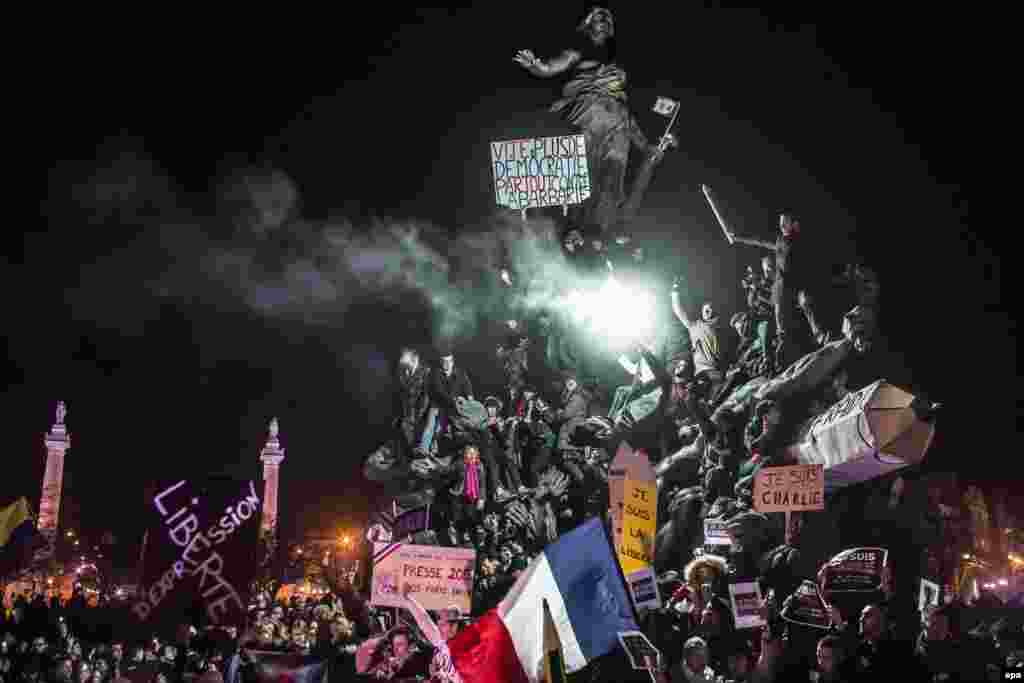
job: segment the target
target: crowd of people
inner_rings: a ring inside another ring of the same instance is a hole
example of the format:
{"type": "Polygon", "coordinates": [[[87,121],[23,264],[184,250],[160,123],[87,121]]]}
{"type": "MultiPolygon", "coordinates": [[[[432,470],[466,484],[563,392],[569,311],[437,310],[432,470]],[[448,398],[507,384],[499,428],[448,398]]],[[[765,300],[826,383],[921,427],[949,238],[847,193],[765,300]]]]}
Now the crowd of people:
{"type": "MultiPolygon", "coordinates": [[[[5,680],[50,678],[66,680],[221,678],[231,683],[254,676],[250,651],[312,654],[331,661],[331,676],[448,682],[460,681],[445,644],[465,622],[497,605],[542,548],[593,516],[609,520],[609,467],[622,446],[649,460],[657,477],[657,534],[649,544],[662,606],[638,612],[640,626],[662,654],[657,675],[668,681],[862,680],[871,675],[899,671],[905,680],[987,680],[1018,660],[1024,646],[1020,623],[1005,622],[991,634],[961,627],[968,608],[956,595],[929,609],[919,610],[917,584],[922,577],[940,578],[948,567],[935,559],[946,551],[938,488],[930,478],[907,470],[830,492],[823,512],[759,513],[753,503],[753,481],[760,468],[791,463],[787,450],[802,425],[874,379],[871,363],[880,299],[879,281],[869,267],[849,265],[838,280],[848,298],[838,330],[821,322],[809,284],[798,269],[802,227],[793,212],[783,212],[771,241],[729,234],[730,241],[767,251],[741,282],[746,305],[726,319],[714,301],[699,298],[683,277],[664,278],[649,265],[644,248],[625,236],[607,240],[571,228],[559,239],[523,233],[554,253],[555,268],[511,261],[496,275],[505,295],[503,331],[492,356],[505,382],[483,393],[449,343],[438,347],[436,363],[422,350],[404,347],[399,358],[393,435],[363,464],[365,477],[382,485],[381,516],[367,531],[367,540],[471,548],[476,551],[471,615],[452,608],[431,617],[410,594],[405,609],[371,608],[366,593],[347,584],[327,596],[276,603],[272,595],[258,594],[243,630],[182,627],[170,644],[154,639],[127,642],[94,625],[116,606],[85,607],[80,601],[46,604],[40,596],[8,596],[0,675],[5,680]],[[611,282],[615,291],[653,299],[652,320],[618,346],[601,342],[592,307],[580,315],[580,295],[605,296],[611,282]],[[869,592],[830,594],[824,577],[830,557],[859,545],[888,549],[884,580],[869,592]],[[738,581],[757,582],[764,597],[759,628],[738,628],[728,586],[738,581]],[[807,580],[818,588],[827,619],[814,625],[788,619],[785,605],[807,580]],[[705,521],[718,521],[727,538],[705,537],[705,521]],[[401,527],[402,513],[425,510],[413,529],[401,527]]],[[[601,658],[572,676],[594,681],[642,680],[622,652],[601,658]]],[[[936,405],[918,400],[912,407],[920,420],[934,420],[936,405]]]]}
{"type": "MultiPolygon", "coordinates": [[[[5,596],[0,642],[0,682],[110,683],[173,683],[186,680],[208,683],[262,681],[257,654],[289,653],[323,661],[330,680],[460,681],[446,645],[472,618],[454,607],[431,616],[411,595],[405,595],[407,610],[373,609],[362,594],[347,586],[334,593],[307,599],[295,595],[285,602],[260,594],[251,606],[247,628],[181,625],[167,638],[144,633],[129,617],[129,610],[110,601],[88,604],[78,592],[69,602],[17,593],[5,596]]],[[[915,641],[906,644],[893,637],[884,602],[866,604],[849,624],[840,607],[829,607],[831,626],[826,634],[779,624],[775,614],[761,633],[737,631],[728,605],[720,596],[688,588],[724,567],[719,559],[688,566],[680,588],[674,590],[662,609],[646,614],[644,629],[659,638],[665,662],[658,681],[859,681],[872,672],[910,681],[1002,681],[1002,671],[1019,667],[1024,643],[1020,622],[1004,620],[970,629],[962,618],[967,608],[956,601],[926,613],[915,641]]],[[[619,653],[603,657],[569,679],[612,681],[647,680],[619,653]]]]}
{"type": "MultiPolygon", "coordinates": [[[[466,623],[496,605],[544,547],[589,518],[609,516],[609,465],[623,444],[651,462],[658,479],[658,531],[651,547],[661,606],[638,612],[640,626],[661,653],[656,676],[662,681],[842,681],[898,672],[903,680],[992,680],[1024,658],[1021,623],[1003,620],[992,629],[968,629],[969,606],[951,594],[938,606],[919,610],[917,581],[942,574],[934,563],[944,539],[937,490],[930,479],[907,471],[829,493],[825,511],[787,515],[758,513],[752,502],[753,477],[762,467],[789,463],[787,451],[799,425],[864,385],[864,362],[873,348],[880,290],[871,269],[851,265],[843,274],[851,304],[837,333],[818,321],[811,294],[794,269],[801,228],[795,214],[783,213],[774,241],[730,236],[769,251],[741,282],[747,305],[726,323],[714,301],[699,300],[681,276],[654,294],[666,313],[652,333],[637,334],[613,354],[620,381],[599,362],[610,348],[594,344],[588,319],[573,312],[569,287],[601,290],[610,277],[623,289],[648,287],[644,249],[627,238],[584,240],[581,230],[570,230],[554,246],[564,267],[539,274],[513,264],[496,276],[504,284],[509,312],[493,356],[505,380],[501,389],[481,395],[451,346],[438,348],[436,366],[420,350],[405,347],[400,354],[393,436],[366,460],[364,474],[384,487],[381,518],[368,529],[367,540],[474,548],[476,553],[471,615],[453,607],[431,617],[410,594],[404,594],[405,609],[373,608],[366,592],[347,582],[327,595],[281,601],[266,592],[255,595],[246,629],[181,625],[170,642],[110,627],[128,610],[110,602],[88,608],[79,594],[68,604],[27,595],[6,595],[0,680],[106,681],[259,680],[252,652],[289,652],[329,660],[332,679],[460,681],[445,643],[466,623]],[[888,564],[876,590],[831,595],[825,580],[829,559],[846,547],[886,547],[888,564]],[[758,628],[738,628],[728,588],[737,581],[756,581],[764,598],[758,628]],[[807,580],[818,588],[827,619],[814,625],[788,619],[786,604],[807,580]],[[428,505],[419,526],[397,535],[397,518],[428,505]],[[706,520],[721,521],[729,540],[704,537],[706,520]],[[550,282],[552,271],[570,283],[550,282]]],[[[593,681],[650,680],[620,652],[600,658],[569,678],[593,681]]],[[[933,419],[935,406],[925,402],[913,406],[921,419],[933,419]]]]}
{"type": "MultiPolygon", "coordinates": [[[[559,246],[566,268],[553,270],[509,266],[498,275],[508,291],[503,337],[493,353],[506,381],[499,391],[480,392],[450,344],[436,349],[436,365],[419,349],[404,348],[400,356],[394,437],[367,458],[364,474],[387,488],[386,508],[398,514],[430,503],[433,512],[427,525],[398,539],[385,519],[372,526],[368,539],[476,548],[478,560],[472,610],[478,614],[496,605],[531,559],[561,534],[589,518],[609,514],[608,468],[623,442],[650,459],[658,478],[658,531],[652,553],[664,606],[641,614],[645,631],[664,655],[663,667],[672,680],[842,680],[898,669],[916,672],[905,680],[984,680],[999,663],[992,649],[958,631],[956,611],[967,606],[947,593],[947,604],[928,612],[917,609],[918,580],[941,574],[943,523],[936,480],[909,470],[831,493],[822,513],[763,514],[753,509],[753,477],[763,467],[791,463],[786,451],[801,425],[877,378],[870,375],[880,300],[879,280],[869,267],[850,264],[836,281],[849,299],[837,330],[822,321],[800,264],[800,219],[789,210],[779,215],[776,236],[763,240],[729,233],[730,241],[766,251],[741,282],[747,305],[726,319],[713,301],[699,299],[682,276],[653,294],[667,312],[653,332],[638,333],[616,360],[627,381],[617,383],[594,359],[593,327],[571,309],[575,290],[589,286],[598,292],[610,277],[623,290],[650,288],[660,275],[648,272],[644,248],[627,237],[585,239],[582,229],[568,229],[559,246]],[[822,629],[792,623],[779,616],[783,603],[805,579],[821,584],[820,570],[836,552],[862,544],[889,549],[886,585],[871,594],[823,596],[832,626],[822,629]],[[727,584],[739,580],[758,580],[763,592],[766,629],[736,629],[727,584]],[[728,546],[704,538],[704,520],[721,520],[728,532],[728,546]]],[[[920,420],[932,421],[939,406],[920,399],[912,407],[920,420]]]]}

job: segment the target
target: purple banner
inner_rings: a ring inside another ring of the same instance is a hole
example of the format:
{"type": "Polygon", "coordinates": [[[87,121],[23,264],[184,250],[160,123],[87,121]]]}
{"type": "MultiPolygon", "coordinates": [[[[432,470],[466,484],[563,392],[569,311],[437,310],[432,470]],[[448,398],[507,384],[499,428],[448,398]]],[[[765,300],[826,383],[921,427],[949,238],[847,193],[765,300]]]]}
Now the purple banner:
{"type": "Polygon", "coordinates": [[[244,620],[249,597],[249,587],[260,564],[254,559],[263,557],[258,535],[261,515],[261,502],[256,481],[211,478],[207,479],[170,481],[160,484],[148,506],[142,587],[132,610],[141,621],[152,621],[163,617],[179,619],[200,606],[211,624],[241,624],[244,620]]]}

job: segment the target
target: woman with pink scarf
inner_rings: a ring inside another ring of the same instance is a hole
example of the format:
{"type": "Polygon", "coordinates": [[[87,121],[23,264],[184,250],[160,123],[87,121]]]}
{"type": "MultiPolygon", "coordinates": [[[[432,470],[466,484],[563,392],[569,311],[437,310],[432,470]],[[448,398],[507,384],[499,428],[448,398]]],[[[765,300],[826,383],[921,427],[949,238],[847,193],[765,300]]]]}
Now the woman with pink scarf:
{"type": "Polygon", "coordinates": [[[481,522],[486,499],[486,480],[483,463],[477,445],[469,444],[462,449],[462,458],[455,464],[460,477],[450,491],[450,532],[453,544],[471,542],[471,530],[481,522]]]}

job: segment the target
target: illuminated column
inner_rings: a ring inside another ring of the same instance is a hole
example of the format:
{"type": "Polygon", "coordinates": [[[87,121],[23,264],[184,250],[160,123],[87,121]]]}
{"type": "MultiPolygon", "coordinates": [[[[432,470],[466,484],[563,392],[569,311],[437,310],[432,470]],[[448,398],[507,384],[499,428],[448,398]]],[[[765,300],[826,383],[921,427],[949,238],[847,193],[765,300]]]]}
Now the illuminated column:
{"type": "Polygon", "coordinates": [[[263,463],[264,495],[262,510],[261,533],[266,538],[273,538],[276,534],[277,525],[279,468],[285,457],[285,451],[281,446],[278,437],[279,425],[276,417],[270,421],[268,439],[261,453],[260,458],[263,463]]]}
{"type": "Polygon", "coordinates": [[[59,401],[56,410],[56,420],[49,433],[45,434],[44,441],[47,451],[47,457],[38,520],[38,529],[47,541],[47,545],[52,551],[56,538],[59,519],[65,453],[71,447],[71,439],[65,425],[67,411],[64,402],[59,401]]]}

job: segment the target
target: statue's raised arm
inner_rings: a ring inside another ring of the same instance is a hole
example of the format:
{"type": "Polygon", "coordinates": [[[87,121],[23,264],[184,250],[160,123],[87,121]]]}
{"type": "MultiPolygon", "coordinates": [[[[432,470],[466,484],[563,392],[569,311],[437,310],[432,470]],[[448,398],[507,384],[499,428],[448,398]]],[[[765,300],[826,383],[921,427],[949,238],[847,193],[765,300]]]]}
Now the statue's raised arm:
{"type": "Polygon", "coordinates": [[[582,224],[604,233],[628,220],[649,183],[653,168],[660,160],[667,146],[675,140],[666,134],[660,146],[650,144],[632,115],[627,103],[627,74],[618,61],[614,17],[606,7],[592,7],[577,27],[579,39],[553,59],[541,60],[530,50],[519,50],[514,60],[535,77],[549,78],[562,74],[567,76],[559,99],[549,108],[585,136],[591,195],[585,204],[582,224]],[[627,195],[625,179],[630,153],[635,150],[641,153],[643,162],[627,195]]]}
{"type": "Polygon", "coordinates": [[[531,50],[525,49],[519,51],[514,59],[518,63],[532,75],[542,78],[550,78],[565,73],[579,62],[581,58],[580,53],[574,50],[565,50],[558,56],[546,61],[539,59],[531,50]]]}

